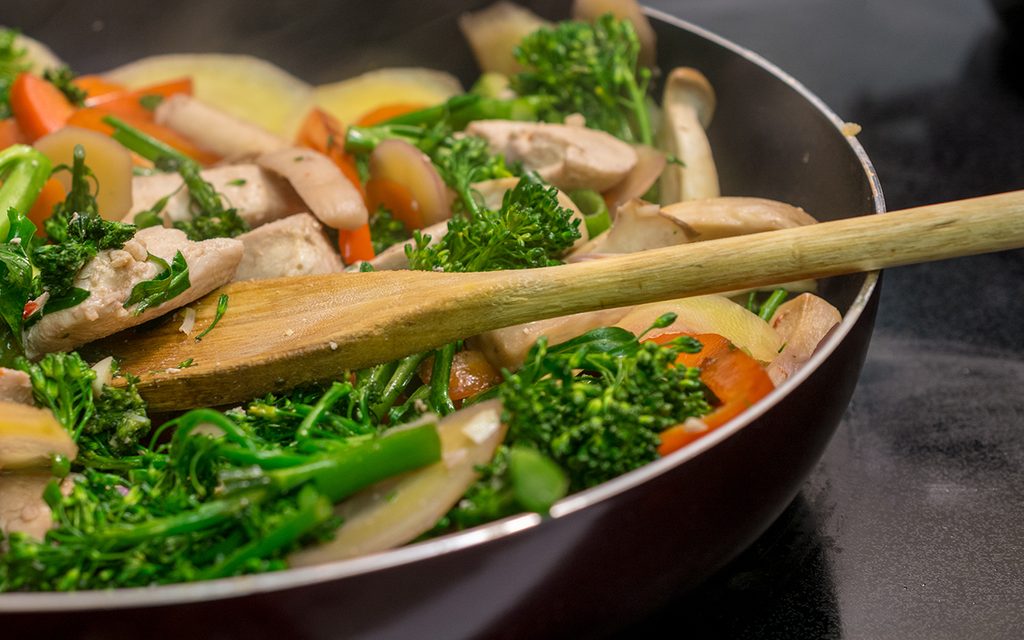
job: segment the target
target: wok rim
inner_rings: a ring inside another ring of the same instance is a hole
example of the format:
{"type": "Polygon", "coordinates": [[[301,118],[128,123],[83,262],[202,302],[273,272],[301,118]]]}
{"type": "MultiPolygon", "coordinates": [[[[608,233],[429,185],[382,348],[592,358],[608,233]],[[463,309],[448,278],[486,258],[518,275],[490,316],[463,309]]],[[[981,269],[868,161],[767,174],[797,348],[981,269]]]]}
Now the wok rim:
{"type": "MultiPolygon", "coordinates": [[[[118,589],[82,591],[65,593],[37,592],[0,594],[0,613],[31,613],[126,609],[178,605],[242,597],[309,586],[414,563],[480,545],[543,525],[546,520],[533,512],[513,516],[464,531],[370,555],[313,566],[199,582],[118,589]]],[[[698,456],[732,436],[763,415],[809,377],[838,347],[858,322],[876,288],[880,271],[864,273],[864,282],[841,322],[800,370],[735,420],[669,455],[600,485],[566,497],[551,507],[550,520],[557,520],[636,488],[698,456]]],[[[877,174],[865,150],[855,137],[842,133],[846,123],[819,98],[796,79],[757,53],[694,24],[660,10],[643,7],[645,15],[675,28],[684,30],[725,48],[767,71],[794,90],[830,121],[854,152],[868,180],[874,211],[862,215],[883,213],[887,210],[877,174]]]]}

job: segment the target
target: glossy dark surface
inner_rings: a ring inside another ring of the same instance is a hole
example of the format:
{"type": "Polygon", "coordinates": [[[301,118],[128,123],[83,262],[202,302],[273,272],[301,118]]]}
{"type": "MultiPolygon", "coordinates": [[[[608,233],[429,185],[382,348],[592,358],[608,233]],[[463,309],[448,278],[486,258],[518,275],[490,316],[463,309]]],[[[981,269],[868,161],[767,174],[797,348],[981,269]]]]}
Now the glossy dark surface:
{"type": "MultiPolygon", "coordinates": [[[[623,630],[621,637],[758,638],[1020,638],[1024,627],[1024,295],[1024,253],[1019,251],[886,271],[875,334],[853,402],[824,457],[794,503],[749,551],[695,592],[674,599],[657,614],[623,630]]],[[[652,3],[753,48],[801,80],[846,119],[864,126],[860,139],[875,164],[890,209],[1024,188],[1024,34],[1009,35],[983,0],[816,1],[804,0],[696,0],[652,3]]]]}

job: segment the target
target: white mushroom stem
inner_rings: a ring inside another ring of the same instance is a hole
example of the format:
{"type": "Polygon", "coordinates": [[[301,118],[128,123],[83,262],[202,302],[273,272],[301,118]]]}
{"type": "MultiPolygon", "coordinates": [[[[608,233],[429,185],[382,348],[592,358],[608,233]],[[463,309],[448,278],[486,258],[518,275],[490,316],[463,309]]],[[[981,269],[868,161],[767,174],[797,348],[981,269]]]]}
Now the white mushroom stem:
{"type": "Polygon", "coordinates": [[[661,147],[676,157],[682,164],[669,164],[662,175],[660,196],[663,202],[673,202],[695,199],[717,197],[720,193],[717,171],[709,142],[704,129],[710,125],[715,106],[715,95],[713,89],[705,76],[695,69],[679,66],[667,76],[663,97],[664,118],[660,134],[661,147]]]}
{"type": "Polygon", "coordinates": [[[277,150],[289,146],[285,140],[254,124],[242,120],[185,94],[176,94],[163,101],[157,108],[154,115],[156,122],[174,130],[204,149],[226,158],[245,157],[277,150]]]}
{"type": "Polygon", "coordinates": [[[337,229],[354,230],[367,223],[368,213],[361,195],[357,189],[331,160],[322,154],[306,148],[291,147],[259,156],[256,160],[257,164],[286,178],[314,215],[327,226],[337,229]]]}

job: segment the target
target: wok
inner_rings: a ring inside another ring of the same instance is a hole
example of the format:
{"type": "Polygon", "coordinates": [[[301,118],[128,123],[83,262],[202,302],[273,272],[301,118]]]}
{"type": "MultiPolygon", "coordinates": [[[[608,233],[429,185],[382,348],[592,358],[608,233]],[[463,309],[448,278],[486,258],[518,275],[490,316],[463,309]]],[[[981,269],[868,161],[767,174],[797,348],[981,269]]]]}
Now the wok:
{"type": "MultiPolygon", "coordinates": [[[[791,501],[823,451],[852,394],[869,341],[878,298],[878,273],[823,280],[820,292],[844,312],[844,319],[804,369],[734,422],[670,456],[603,485],[569,497],[556,505],[549,520],[531,513],[381,554],[316,567],[202,583],[104,592],[0,595],[0,626],[9,637],[324,637],[528,637],[601,635],[657,606],[670,591],[697,585],[751,543],[791,501]]],[[[102,3],[42,2],[5,6],[3,20],[48,43],[81,72],[100,71],[144,55],[173,51],[218,51],[248,53],[268,58],[313,83],[330,81],[372,68],[401,65],[445,68],[469,82],[477,71],[454,22],[458,14],[486,2],[396,0],[371,5],[314,0],[303,2],[138,3],[119,0],[102,3]]],[[[875,171],[857,141],[841,133],[842,122],[795,80],[749,51],[671,16],[650,10],[658,38],[658,59],[663,69],[685,64],[701,68],[717,90],[719,107],[709,133],[719,168],[723,194],[772,197],[839,218],[885,210],[875,171]]],[[[547,17],[567,16],[567,1],[526,3],[547,17]]]]}

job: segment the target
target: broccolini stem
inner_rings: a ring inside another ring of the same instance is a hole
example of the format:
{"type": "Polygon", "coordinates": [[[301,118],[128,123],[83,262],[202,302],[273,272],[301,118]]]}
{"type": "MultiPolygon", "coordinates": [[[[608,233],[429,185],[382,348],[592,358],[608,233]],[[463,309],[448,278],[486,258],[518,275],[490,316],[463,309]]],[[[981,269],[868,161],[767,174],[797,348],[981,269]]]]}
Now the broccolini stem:
{"type": "Polygon", "coordinates": [[[632,103],[641,142],[646,145],[653,145],[653,138],[649,115],[646,102],[645,93],[636,83],[634,78],[631,74],[627,76],[627,83],[630,99],[632,103]]]}
{"type": "Polygon", "coordinates": [[[329,500],[322,496],[311,487],[307,486],[298,495],[299,509],[265,535],[238,549],[224,560],[203,572],[199,579],[210,579],[231,576],[241,570],[249,560],[268,557],[278,550],[292,544],[316,526],[326,521],[332,514],[332,506],[329,500]]]}
{"type": "Polygon", "coordinates": [[[96,533],[96,537],[101,547],[123,547],[137,544],[145,540],[198,531],[214,526],[254,504],[258,504],[267,498],[268,492],[264,490],[252,490],[241,494],[205,503],[193,510],[186,511],[178,515],[150,520],[138,525],[116,525],[96,533]]]}
{"type": "Polygon", "coordinates": [[[309,463],[290,468],[271,471],[267,475],[274,487],[280,491],[287,492],[307,482],[312,482],[315,487],[332,502],[336,502],[369,485],[389,477],[439,461],[441,456],[440,441],[435,424],[425,424],[417,427],[393,430],[380,436],[346,447],[328,451],[311,459],[309,463]]]}
{"type": "Polygon", "coordinates": [[[762,305],[758,314],[758,316],[767,322],[770,321],[778,308],[785,300],[788,296],[788,291],[785,289],[776,289],[762,305]]]}
{"type": "Polygon", "coordinates": [[[407,387],[418,368],[429,352],[424,352],[407,356],[399,361],[390,379],[382,392],[380,400],[373,407],[374,414],[379,419],[387,413],[403,390],[407,387]]]}
{"type": "Polygon", "coordinates": [[[128,149],[153,162],[166,158],[173,160],[180,164],[195,163],[192,159],[170,146],[140,131],[114,116],[105,116],[102,122],[114,128],[112,137],[128,149]]]}
{"type": "Polygon", "coordinates": [[[347,396],[353,391],[352,385],[348,383],[342,383],[336,381],[331,386],[320,398],[309,413],[304,418],[296,432],[296,440],[300,441],[308,439],[313,428],[320,420],[326,412],[330,411],[338,401],[347,396]]]}
{"type": "Polygon", "coordinates": [[[438,349],[435,354],[430,384],[429,404],[432,410],[439,415],[444,416],[454,412],[455,408],[450,397],[449,391],[451,370],[457,345],[453,342],[438,349]]]}
{"type": "Polygon", "coordinates": [[[40,152],[27,145],[17,144],[0,151],[0,176],[4,180],[0,190],[0,240],[6,240],[10,227],[8,211],[13,209],[24,216],[36,199],[51,172],[51,163],[47,157],[40,152]]]}

